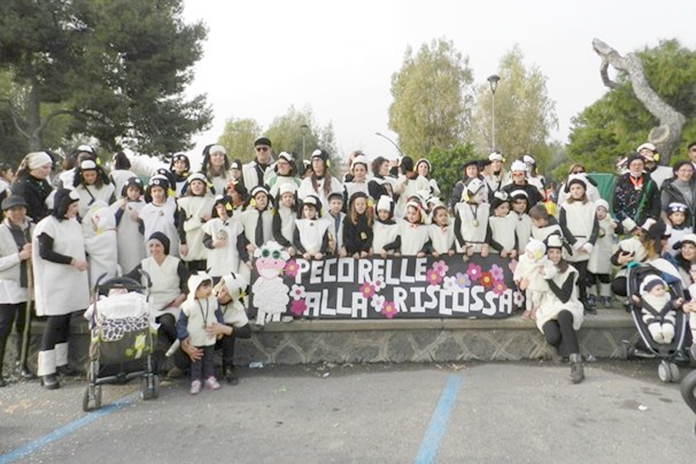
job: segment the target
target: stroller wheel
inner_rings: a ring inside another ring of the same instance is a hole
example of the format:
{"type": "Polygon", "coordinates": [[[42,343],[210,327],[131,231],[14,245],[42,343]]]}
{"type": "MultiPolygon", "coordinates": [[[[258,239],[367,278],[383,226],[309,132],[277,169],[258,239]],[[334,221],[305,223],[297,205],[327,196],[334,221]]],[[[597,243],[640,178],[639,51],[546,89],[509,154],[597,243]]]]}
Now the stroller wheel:
{"type": "Polygon", "coordinates": [[[671,375],[671,371],[669,365],[666,361],[662,360],[658,366],[658,375],[661,381],[666,383],[671,382],[672,378],[671,375]]]}
{"type": "Polygon", "coordinates": [[[88,386],[84,388],[82,406],[84,412],[89,412],[90,410],[89,406],[90,400],[90,392],[91,386],[88,386]]]}
{"type": "Polygon", "coordinates": [[[155,374],[147,374],[142,378],[141,385],[141,398],[144,400],[156,399],[159,394],[159,376],[155,374]]]}
{"type": "Polygon", "coordinates": [[[102,404],[102,389],[101,385],[98,385],[94,386],[94,395],[93,395],[95,403],[95,409],[100,409],[102,404]]]}
{"type": "Polygon", "coordinates": [[[680,374],[678,366],[674,363],[669,363],[669,367],[671,379],[672,382],[678,382],[680,377],[680,374]]]}

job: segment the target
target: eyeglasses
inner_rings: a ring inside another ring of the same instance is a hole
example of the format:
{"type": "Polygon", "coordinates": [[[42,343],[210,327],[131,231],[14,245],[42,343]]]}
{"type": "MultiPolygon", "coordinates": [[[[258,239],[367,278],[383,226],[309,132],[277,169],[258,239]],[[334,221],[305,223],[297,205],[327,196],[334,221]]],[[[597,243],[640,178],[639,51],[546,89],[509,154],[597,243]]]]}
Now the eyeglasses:
{"type": "Polygon", "coordinates": [[[256,147],[256,151],[259,152],[263,151],[264,152],[268,151],[269,148],[265,146],[258,146],[260,147],[256,147]]]}

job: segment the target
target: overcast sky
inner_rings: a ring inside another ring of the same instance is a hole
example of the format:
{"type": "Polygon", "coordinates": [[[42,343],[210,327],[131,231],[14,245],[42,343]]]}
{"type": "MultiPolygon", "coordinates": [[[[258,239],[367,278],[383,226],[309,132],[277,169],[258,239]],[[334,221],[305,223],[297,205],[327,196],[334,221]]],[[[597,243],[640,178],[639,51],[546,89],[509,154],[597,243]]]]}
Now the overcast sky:
{"type": "Polygon", "coordinates": [[[388,131],[388,108],[391,103],[390,78],[400,68],[407,46],[417,47],[436,38],[452,39],[456,48],[469,58],[476,83],[484,83],[489,75],[497,72],[499,59],[518,42],[528,66],[535,63],[547,78],[548,94],[555,102],[560,127],[552,137],[566,142],[572,117],[599,98],[605,91],[598,72],[600,60],[591,47],[592,38],[599,38],[623,54],[646,46],[653,47],[662,39],[676,38],[689,48],[696,48],[696,0],[651,2],[640,0],[627,1],[587,0],[582,2],[493,0],[474,2],[451,0],[407,1],[355,0],[348,2],[299,0],[292,1],[266,0],[257,1],[185,0],[185,21],[203,20],[209,29],[203,59],[197,64],[195,81],[189,90],[190,94],[206,93],[214,111],[214,122],[210,130],[196,137],[195,154],[199,154],[205,144],[215,142],[221,133],[227,118],[253,118],[265,128],[292,105],[299,109],[311,105],[317,124],[324,125],[333,120],[339,153],[344,155],[355,149],[363,149],[372,159],[378,155],[395,156],[397,151],[385,140],[374,134],[379,131],[396,139],[396,135],[388,131]]]}

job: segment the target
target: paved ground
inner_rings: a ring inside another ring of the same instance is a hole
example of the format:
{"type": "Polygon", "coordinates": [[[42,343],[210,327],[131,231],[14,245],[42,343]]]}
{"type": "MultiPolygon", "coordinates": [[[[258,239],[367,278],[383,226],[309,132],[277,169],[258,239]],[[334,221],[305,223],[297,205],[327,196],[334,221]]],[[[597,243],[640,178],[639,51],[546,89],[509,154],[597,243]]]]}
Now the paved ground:
{"type": "Polygon", "coordinates": [[[137,384],[104,387],[104,403],[119,402],[87,415],[81,411],[83,381],[66,382],[59,391],[44,392],[36,382],[14,385],[0,390],[0,462],[126,462],[145,459],[148,463],[196,461],[201,462],[307,463],[498,462],[570,463],[579,462],[693,462],[696,440],[693,432],[695,416],[682,402],[677,384],[662,384],[657,377],[653,360],[611,363],[593,363],[586,366],[587,380],[578,386],[568,383],[568,366],[544,362],[502,364],[323,366],[272,367],[243,371],[240,385],[190,397],[186,380],[163,383],[160,399],[144,402],[137,398],[137,384]]]}

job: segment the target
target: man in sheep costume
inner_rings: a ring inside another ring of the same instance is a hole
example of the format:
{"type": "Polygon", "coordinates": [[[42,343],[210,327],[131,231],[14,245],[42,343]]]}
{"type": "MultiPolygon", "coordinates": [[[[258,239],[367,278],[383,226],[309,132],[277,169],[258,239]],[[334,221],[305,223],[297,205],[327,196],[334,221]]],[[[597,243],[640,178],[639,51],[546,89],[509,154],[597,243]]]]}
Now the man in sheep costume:
{"type": "Polygon", "coordinates": [[[286,312],[289,301],[289,288],[285,285],[281,276],[287,261],[291,257],[278,242],[270,241],[255,250],[254,254],[255,260],[255,266],[259,275],[252,287],[253,299],[253,304],[257,311],[256,324],[262,326],[268,321],[280,321],[280,315],[286,312]]]}

